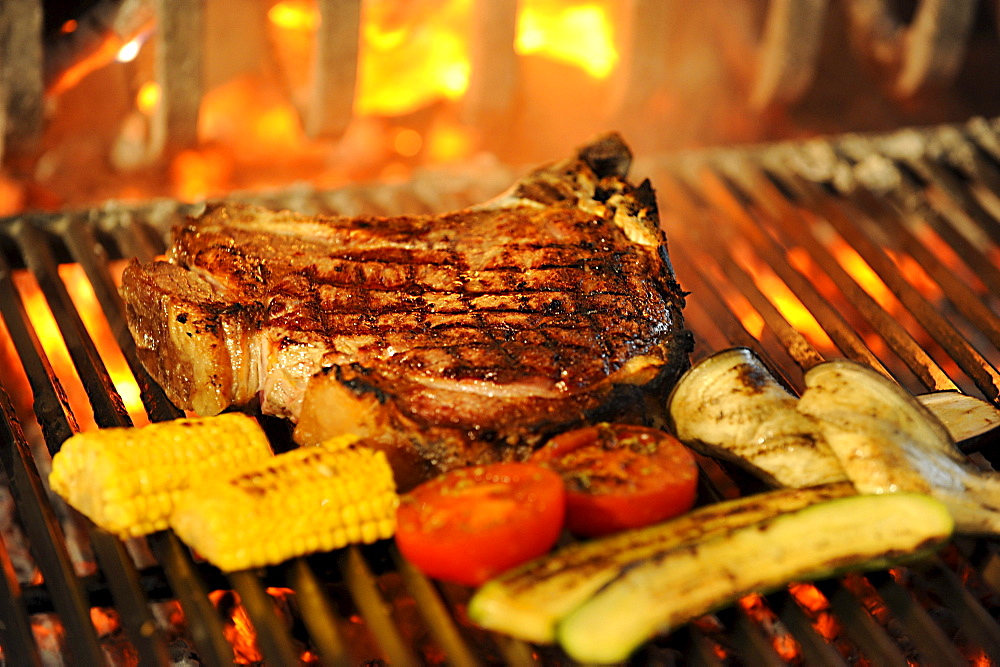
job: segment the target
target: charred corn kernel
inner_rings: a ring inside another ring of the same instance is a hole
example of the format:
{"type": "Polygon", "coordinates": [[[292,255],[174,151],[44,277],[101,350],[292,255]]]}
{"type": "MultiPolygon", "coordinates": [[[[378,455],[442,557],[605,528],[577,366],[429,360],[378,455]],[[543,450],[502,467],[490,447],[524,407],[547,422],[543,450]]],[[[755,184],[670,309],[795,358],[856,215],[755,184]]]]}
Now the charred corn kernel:
{"type": "Polygon", "coordinates": [[[268,460],[219,474],[197,489],[192,488],[177,500],[170,524],[180,538],[205,559],[227,572],[275,564],[299,555],[336,549],[351,543],[369,543],[393,536],[395,527],[395,514],[399,501],[391,468],[384,453],[362,446],[353,436],[344,436],[318,446],[301,447],[268,460]]]}
{"type": "Polygon", "coordinates": [[[267,437],[254,419],[240,412],[210,417],[185,419],[156,423],[140,428],[111,428],[77,434],[68,439],[53,459],[49,480],[52,490],[102,528],[123,538],[139,536],[167,528],[175,497],[208,471],[217,468],[226,469],[273,456],[267,437]]]}

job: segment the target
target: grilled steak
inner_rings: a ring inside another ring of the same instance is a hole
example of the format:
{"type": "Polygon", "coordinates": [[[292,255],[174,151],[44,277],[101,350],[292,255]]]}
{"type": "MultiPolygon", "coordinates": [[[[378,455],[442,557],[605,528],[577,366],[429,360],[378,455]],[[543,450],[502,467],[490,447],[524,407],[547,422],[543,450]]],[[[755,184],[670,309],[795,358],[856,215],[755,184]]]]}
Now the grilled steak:
{"type": "Polygon", "coordinates": [[[563,162],[537,170],[496,199],[477,207],[437,216],[361,217],[311,217],[234,204],[209,205],[203,214],[176,229],[167,260],[127,266],[121,290],[129,324],[144,364],[178,406],[204,415],[258,402],[261,410],[296,422],[295,439],[306,444],[346,431],[371,437],[390,452],[398,468],[415,462],[437,471],[475,462],[522,457],[552,432],[594,420],[650,421],[660,411],[665,389],[687,367],[692,341],[681,319],[684,296],[673,275],[651,185],[632,186],[625,178],[632,155],[618,136],[609,134],[563,162]]]}

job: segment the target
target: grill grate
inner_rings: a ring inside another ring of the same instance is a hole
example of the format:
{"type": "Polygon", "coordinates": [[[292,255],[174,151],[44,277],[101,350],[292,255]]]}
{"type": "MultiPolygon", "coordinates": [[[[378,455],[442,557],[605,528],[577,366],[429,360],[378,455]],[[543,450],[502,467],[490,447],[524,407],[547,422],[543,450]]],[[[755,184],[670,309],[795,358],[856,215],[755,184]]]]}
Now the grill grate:
{"type": "MultiPolygon", "coordinates": [[[[169,664],[190,646],[204,664],[232,664],[234,653],[229,609],[235,592],[255,630],[260,659],[269,664],[351,664],[380,658],[396,664],[444,661],[458,664],[567,662],[556,652],[480,632],[461,621],[466,590],[428,581],[385,544],[304,558],[280,567],[225,576],[196,560],[170,532],[122,545],[46,494],[42,483],[51,453],[79,428],[129,425],[138,417],[156,421],[180,416],[137,362],[115,286],[115,272],[125,258],[151,259],[163,251],[169,225],[198,206],[162,201],[136,207],[114,204],[90,211],[29,215],[0,221],[0,364],[3,474],[13,500],[13,526],[4,534],[0,556],[0,645],[5,665],[39,664],[48,659],[40,619],[57,618],[65,635],[60,647],[71,664],[98,664],[114,651],[91,610],[111,607],[121,624],[126,663],[169,664]],[[87,283],[110,332],[110,342],[94,333],[79,305],[75,281],[87,283]],[[108,349],[121,356],[141,397],[142,408],[127,405],[108,349]],[[180,635],[164,619],[170,604],[180,604],[187,634],[180,635]],[[23,531],[38,578],[17,562],[19,533],[23,531]],[[51,312],[54,330],[39,324],[39,303],[51,312]],[[51,340],[56,332],[69,364],[59,363],[51,340]],[[78,265],[83,274],[65,272],[66,265],[78,265]]],[[[696,152],[640,161],[636,170],[651,177],[658,190],[676,273],[690,296],[687,316],[697,338],[696,358],[735,344],[758,350],[793,386],[801,389],[801,371],[827,358],[841,355],[871,364],[915,392],[954,388],[998,402],[1000,347],[1000,122],[975,119],[968,123],[874,136],[846,136],[816,141],[696,152]]],[[[748,599],[641,649],[635,662],[724,664],[733,656],[746,663],[873,664],[1000,662],[1000,561],[994,541],[962,538],[937,557],[888,572],[843,578],[748,599]]],[[[264,204],[314,212],[418,213],[457,208],[482,200],[511,180],[504,172],[491,179],[435,180],[325,192],[302,189],[248,197],[264,204]]],[[[738,471],[704,459],[701,495],[705,500],[760,488],[738,471]]],[[[283,425],[264,421],[281,438],[283,425]]]]}

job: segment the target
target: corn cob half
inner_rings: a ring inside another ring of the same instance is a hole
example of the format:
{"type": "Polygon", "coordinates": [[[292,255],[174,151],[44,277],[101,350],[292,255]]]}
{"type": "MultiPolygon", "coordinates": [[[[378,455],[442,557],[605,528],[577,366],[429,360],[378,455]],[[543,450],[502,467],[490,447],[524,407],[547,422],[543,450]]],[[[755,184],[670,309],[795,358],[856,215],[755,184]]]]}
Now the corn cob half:
{"type": "Polygon", "coordinates": [[[100,527],[123,538],[136,537],[167,528],[174,501],[188,486],[215,468],[224,469],[273,457],[267,437],[254,419],[241,413],[229,413],[211,417],[183,419],[157,423],[140,428],[111,428],[77,434],[67,439],[53,459],[49,481],[51,489],[100,527]]]}
{"type": "Polygon", "coordinates": [[[371,543],[394,535],[396,510],[399,500],[391,468],[384,453],[362,446],[354,436],[343,436],[317,446],[302,447],[215,477],[202,487],[192,488],[177,501],[170,523],[178,536],[205,559],[227,572],[276,564],[296,556],[336,549],[351,543],[371,543]]]}

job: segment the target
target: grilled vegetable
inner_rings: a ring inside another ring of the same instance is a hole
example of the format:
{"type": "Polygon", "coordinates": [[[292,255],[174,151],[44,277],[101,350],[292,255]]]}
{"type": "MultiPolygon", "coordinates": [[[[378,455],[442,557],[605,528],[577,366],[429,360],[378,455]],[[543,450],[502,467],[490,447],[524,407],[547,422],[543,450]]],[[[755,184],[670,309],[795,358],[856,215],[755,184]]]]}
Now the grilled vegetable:
{"type": "Polygon", "coordinates": [[[399,510],[396,543],[401,553],[420,570],[432,577],[472,586],[480,584],[503,571],[548,551],[560,535],[565,514],[565,488],[560,475],[546,468],[528,463],[498,463],[455,470],[422,484],[403,496],[399,510]]]}
{"type": "Polygon", "coordinates": [[[806,387],[797,409],[816,419],[825,438],[839,458],[851,482],[862,493],[909,491],[928,494],[943,502],[954,515],[957,531],[967,533],[1000,533],[1000,474],[977,468],[957,449],[947,429],[909,393],[889,379],[865,365],[845,360],[836,360],[814,366],[805,375],[806,387]]]}
{"type": "Polygon", "coordinates": [[[533,455],[532,461],[550,467],[561,475],[566,483],[566,526],[573,534],[591,537],[652,524],[683,513],[692,507],[696,498],[698,468],[692,453],[673,436],[659,429],[631,425],[606,423],[565,432],[555,437],[533,455]]]}
{"type": "Polygon", "coordinates": [[[917,400],[935,415],[948,430],[956,444],[962,451],[973,451],[995,443],[1000,437],[1000,411],[992,404],[977,398],[955,391],[939,391],[917,396],[917,400]]]}
{"type": "Polygon", "coordinates": [[[707,358],[695,365],[679,380],[667,401],[667,408],[675,433],[682,441],[701,453],[732,461],[774,486],[799,487],[845,480],[844,473],[836,457],[818,433],[812,420],[796,410],[796,398],[783,387],[754,353],[746,348],[730,348],[707,358]]]}
{"type": "Polygon", "coordinates": [[[554,552],[506,572],[487,583],[474,594],[468,609],[470,617],[481,626],[537,643],[554,642],[559,621],[632,566],[658,554],[681,550],[722,537],[734,531],[813,504],[854,494],[851,484],[839,483],[803,489],[785,489],[700,507],[671,521],[594,540],[569,544],[554,552]]]}
{"type": "Polygon", "coordinates": [[[166,528],[175,500],[191,484],[213,469],[227,469],[246,462],[270,458],[272,454],[267,438],[255,420],[241,413],[230,413],[213,417],[178,420],[153,424],[140,428],[112,428],[76,434],[64,442],[60,451],[54,456],[49,480],[52,490],[102,528],[123,538],[140,536],[166,528]]]}
{"type": "Polygon", "coordinates": [[[621,662],[642,642],[752,592],[771,591],[791,581],[812,580],[855,569],[880,569],[905,559],[925,555],[943,544],[952,532],[952,520],[946,508],[934,499],[917,494],[891,494],[880,496],[853,496],[815,504],[674,549],[661,551],[628,567],[558,625],[558,641],[573,659],[587,663],[621,662]]]}
{"type": "Polygon", "coordinates": [[[343,436],[316,446],[303,447],[220,474],[201,487],[191,489],[177,500],[170,524],[181,539],[210,562],[227,572],[275,564],[296,556],[339,548],[350,543],[371,543],[393,535],[398,498],[391,470],[384,453],[360,445],[354,436],[343,436]]]}

